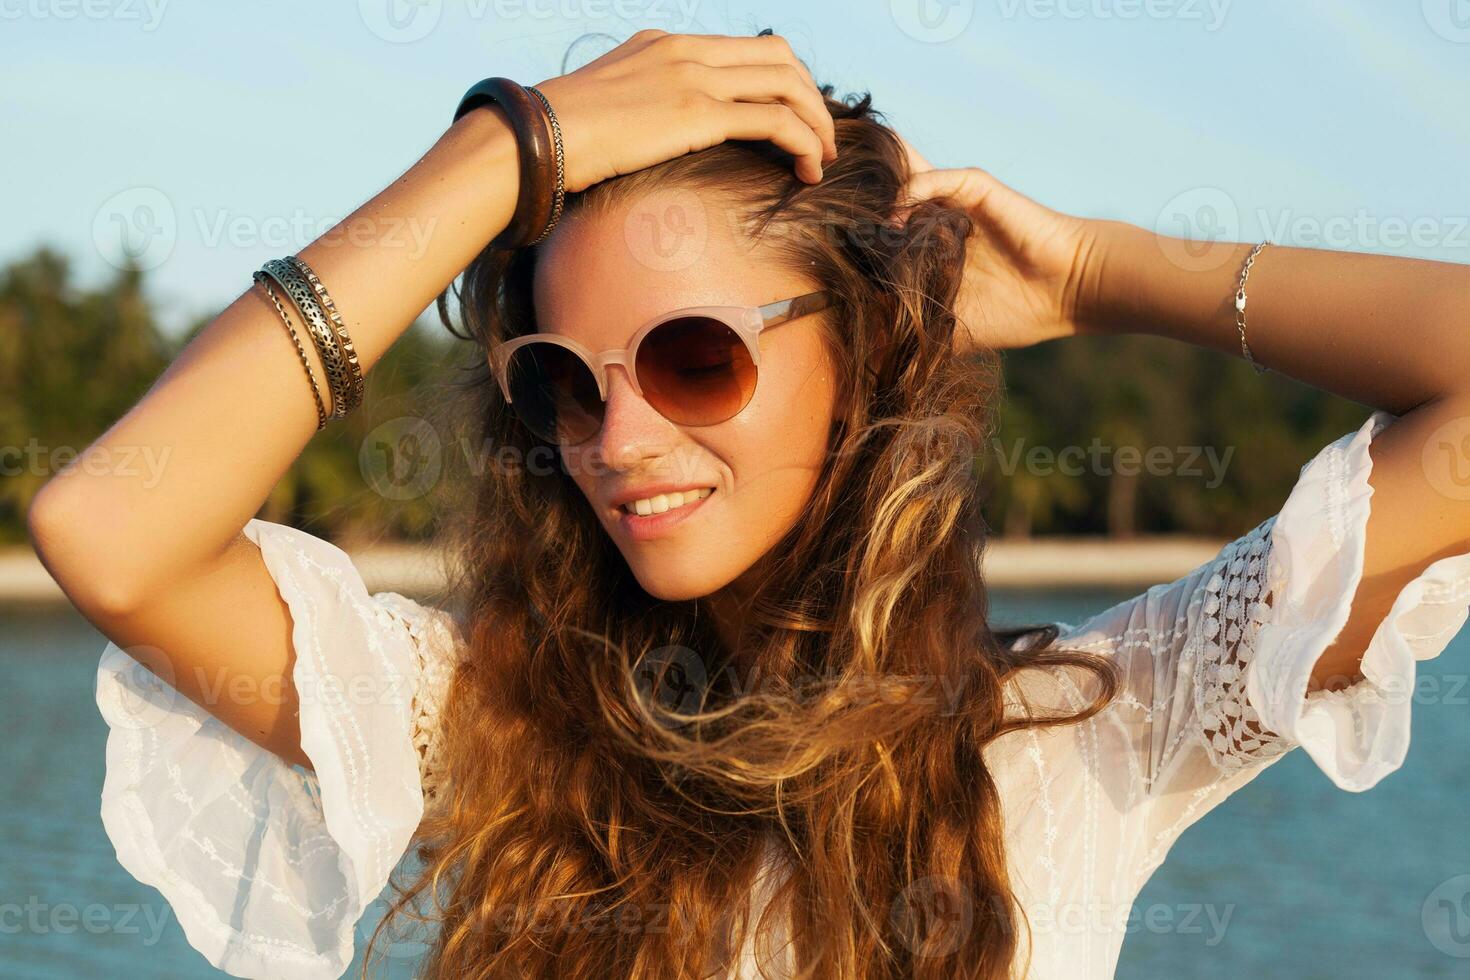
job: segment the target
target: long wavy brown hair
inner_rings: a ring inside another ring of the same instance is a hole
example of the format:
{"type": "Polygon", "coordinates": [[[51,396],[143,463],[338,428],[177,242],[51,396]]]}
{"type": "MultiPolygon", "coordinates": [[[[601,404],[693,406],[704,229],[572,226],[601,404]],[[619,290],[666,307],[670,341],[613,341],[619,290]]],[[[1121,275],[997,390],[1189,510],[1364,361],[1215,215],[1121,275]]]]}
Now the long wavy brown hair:
{"type": "Polygon", "coordinates": [[[476,354],[456,394],[466,442],[499,462],[476,468],[443,532],[453,549],[466,647],[440,718],[445,785],[426,812],[413,850],[423,869],[398,891],[386,923],[401,914],[435,923],[424,968],[431,977],[686,978],[726,975],[748,935],[768,958],[779,935],[792,965],[764,975],[857,978],[1008,978],[1025,921],[1009,885],[997,787],[981,755],[988,742],[1013,729],[1080,721],[1102,710],[1118,690],[1113,665],[1098,656],[1054,649],[1055,626],[1022,651],[1014,640],[1039,628],[992,629],[980,561],[987,540],[979,481],[1003,386],[996,353],[954,354],[954,309],[970,218],[943,200],[920,203],[902,234],[885,228],[906,179],[907,155],[866,96],[839,101],[824,87],[841,153],[816,186],[797,180],[788,155],[767,142],[728,141],[568,195],[567,211],[614,205],[658,187],[719,193],[736,202],[749,235],[777,243],[781,256],[834,292],[836,305],[818,315],[838,372],[839,398],[830,451],[805,515],[772,551],[738,651],[723,649],[703,600],[659,601],[642,590],[555,450],[538,444],[516,421],[485,364],[491,344],[536,329],[531,287],[539,249],[482,252],[457,287],[458,324],[442,294],[440,317],[476,354]],[[1006,683],[1021,670],[1079,669],[1096,680],[1096,700],[1075,715],[1007,710],[1006,683]],[[769,905],[748,901],[764,866],[769,905]]]}

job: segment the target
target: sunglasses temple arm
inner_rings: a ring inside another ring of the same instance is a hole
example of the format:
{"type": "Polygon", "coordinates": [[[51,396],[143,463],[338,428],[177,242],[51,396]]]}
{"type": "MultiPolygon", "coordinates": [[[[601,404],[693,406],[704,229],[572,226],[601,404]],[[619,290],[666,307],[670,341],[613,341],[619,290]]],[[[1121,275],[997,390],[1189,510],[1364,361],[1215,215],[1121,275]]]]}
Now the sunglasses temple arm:
{"type": "Polygon", "coordinates": [[[758,307],[765,327],[774,326],[824,308],[830,305],[830,296],[824,289],[790,299],[777,301],[758,307]]]}

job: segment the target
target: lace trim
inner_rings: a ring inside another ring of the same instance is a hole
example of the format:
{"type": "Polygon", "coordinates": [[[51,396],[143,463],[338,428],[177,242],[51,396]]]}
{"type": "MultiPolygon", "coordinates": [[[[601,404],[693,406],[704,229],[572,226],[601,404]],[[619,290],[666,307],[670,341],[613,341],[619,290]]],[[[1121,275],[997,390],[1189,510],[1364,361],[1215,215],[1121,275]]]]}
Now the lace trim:
{"type": "Polygon", "coordinates": [[[444,783],[439,757],[438,720],[456,664],[459,642],[458,635],[447,621],[448,615],[437,610],[429,610],[395,593],[378,594],[380,622],[387,628],[396,620],[409,634],[415,654],[410,730],[413,742],[419,754],[419,768],[426,807],[436,798],[444,783]]]}
{"type": "Polygon", "coordinates": [[[1194,692],[1205,746],[1213,763],[1222,770],[1237,769],[1273,758],[1291,747],[1279,734],[1265,727],[1246,697],[1246,674],[1255,653],[1255,639],[1261,625],[1269,616],[1274,585],[1269,558],[1271,532],[1276,522],[1275,515],[1229,545],[1221,554],[1204,592],[1201,649],[1196,660],[1194,692]]]}

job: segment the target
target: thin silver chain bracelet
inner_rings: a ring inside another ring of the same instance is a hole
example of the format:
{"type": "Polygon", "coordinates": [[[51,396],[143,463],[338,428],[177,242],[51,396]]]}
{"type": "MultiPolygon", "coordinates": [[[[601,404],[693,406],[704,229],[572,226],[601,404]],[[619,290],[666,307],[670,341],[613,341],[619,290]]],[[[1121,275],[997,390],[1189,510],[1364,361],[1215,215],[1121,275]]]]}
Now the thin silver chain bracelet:
{"type": "Polygon", "coordinates": [[[1248,255],[1243,265],[1235,297],[1236,321],[1243,353],[1248,362],[1252,364],[1258,374],[1265,373],[1271,369],[1258,364],[1252,355],[1245,336],[1247,297],[1245,287],[1252,265],[1261,251],[1271,243],[1269,239],[1256,245],[1248,255]]]}

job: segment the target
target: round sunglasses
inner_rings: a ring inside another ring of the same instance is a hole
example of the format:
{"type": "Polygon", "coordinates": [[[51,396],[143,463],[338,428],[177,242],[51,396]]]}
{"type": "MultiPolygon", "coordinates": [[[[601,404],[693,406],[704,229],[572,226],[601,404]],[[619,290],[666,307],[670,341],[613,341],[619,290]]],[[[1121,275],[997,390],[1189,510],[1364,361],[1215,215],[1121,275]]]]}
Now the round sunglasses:
{"type": "Polygon", "coordinates": [[[708,306],[679,309],[656,317],[638,329],[627,348],[594,353],[567,336],[533,332],[494,346],[489,359],[502,393],[522,423],[537,437],[550,443],[577,444],[599,432],[605,416],[608,365],[622,364],[635,391],[665,418],[682,425],[705,426],[728,420],[744,409],[755,393],[760,357],[758,335],[764,330],[830,306],[831,293],[820,290],[758,306],[708,306]]]}

